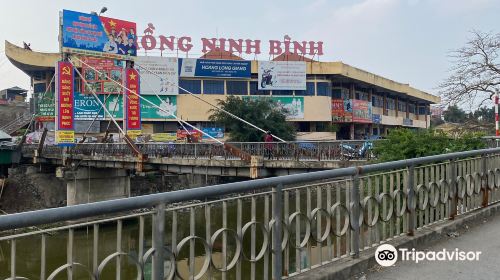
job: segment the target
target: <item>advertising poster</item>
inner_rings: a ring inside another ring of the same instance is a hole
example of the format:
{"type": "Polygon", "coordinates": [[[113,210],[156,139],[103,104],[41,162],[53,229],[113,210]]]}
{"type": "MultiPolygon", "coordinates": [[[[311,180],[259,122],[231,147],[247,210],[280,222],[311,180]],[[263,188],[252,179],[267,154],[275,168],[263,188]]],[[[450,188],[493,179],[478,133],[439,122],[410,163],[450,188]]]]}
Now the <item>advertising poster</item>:
{"type": "Polygon", "coordinates": [[[46,92],[45,94],[43,93],[38,93],[34,94],[36,97],[36,120],[40,122],[54,121],[55,114],[54,97],[54,93],[52,92],[46,92]]]}
{"type": "Polygon", "coordinates": [[[278,107],[283,109],[287,111],[286,115],[287,119],[304,119],[304,98],[295,96],[274,96],[270,97],[260,96],[244,96],[243,99],[247,99],[252,100],[262,98],[270,98],[274,102],[275,102],[278,107]]]}
{"type": "Polygon", "coordinates": [[[140,74],[141,78],[141,95],[177,95],[179,91],[178,88],[178,62],[177,58],[167,57],[138,57],[135,61],[136,68],[140,74]]]}
{"type": "MultiPolygon", "coordinates": [[[[202,128],[202,131],[207,134],[214,138],[223,138],[224,136],[224,129],[221,127],[208,127],[206,128],[202,128]]],[[[208,136],[203,134],[202,138],[205,139],[210,139],[208,136]]]]}
{"type": "Polygon", "coordinates": [[[56,89],[55,102],[57,110],[56,111],[56,143],[64,145],[67,144],[74,144],[74,102],[73,98],[74,94],[74,74],[73,65],[69,62],[60,61],[56,63],[56,89]]]}
{"type": "Polygon", "coordinates": [[[176,96],[160,96],[161,102],[157,96],[144,96],[145,99],[149,101],[163,109],[162,111],[158,108],[143,100],[141,102],[141,119],[175,119],[175,117],[171,115],[177,115],[177,104],[176,96]]]}
{"type": "Polygon", "coordinates": [[[381,115],[379,114],[372,114],[372,122],[376,124],[380,124],[381,122],[381,115]]]}
{"type": "Polygon", "coordinates": [[[306,63],[302,61],[259,61],[258,76],[258,90],[306,90],[306,63]]]}
{"type": "Polygon", "coordinates": [[[352,100],[353,122],[366,123],[371,123],[372,121],[372,103],[364,100],[352,100]]]}
{"type": "Polygon", "coordinates": [[[175,142],[177,139],[177,133],[153,133],[155,134],[151,134],[151,139],[155,142],[175,142]]]}
{"type": "Polygon", "coordinates": [[[277,103],[278,107],[285,109],[287,112],[287,119],[303,119],[304,117],[304,98],[302,97],[277,97],[273,96],[272,99],[277,103]]]}
{"type": "Polygon", "coordinates": [[[189,130],[189,132],[183,129],[179,129],[178,131],[177,129],[177,140],[185,141],[186,140],[188,135],[190,135],[194,138],[193,141],[194,142],[198,142],[202,139],[202,135],[203,135],[200,131],[194,130],[189,130]]]}
{"type": "Polygon", "coordinates": [[[120,94],[123,92],[123,88],[113,81],[113,80],[121,84],[122,82],[122,70],[123,72],[122,62],[117,60],[86,57],[81,60],[86,64],[82,63],[82,72],[87,83],[82,83],[82,92],[88,94],[94,92],[97,94],[120,94]]]}
{"type": "Polygon", "coordinates": [[[183,59],[179,59],[179,73],[180,77],[201,77],[236,78],[251,78],[251,61],[237,60],[213,60],[205,59],[185,58],[183,59]]]}
{"type": "MultiPolygon", "coordinates": [[[[167,112],[162,111],[148,103],[143,100],[140,101],[141,107],[141,119],[175,119],[171,114],[177,115],[177,100],[176,96],[159,96],[165,102],[160,102],[156,96],[142,96],[146,99],[152,102],[167,111],[167,112]]],[[[123,118],[123,95],[109,95],[105,102],[107,110],[111,113],[113,117],[119,119],[123,118]]],[[[106,117],[110,118],[109,117],[106,113],[106,117]]]]}
{"type": "Polygon", "coordinates": [[[100,56],[109,58],[124,59],[129,59],[137,55],[137,49],[136,40],[137,42],[136,23],[90,14],[67,10],[63,10],[62,42],[63,52],[70,53],[74,53],[91,56],[100,56]]]}
{"type": "Polygon", "coordinates": [[[126,88],[131,89],[125,91],[126,97],[124,101],[124,107],[126,128],[127,134],[133,138],[134,138],[141,134],[141,113],[140,115],[141,103],[138,94],[140,94],[140,85],[138,72],[134,69],[128,67],[125,72],[126,88]]]}
{"type": "MultiPolygon", "coordinates": [[[[93,95],[83,94],[79,92],[75,92],[74,97],[74,110],[75,120],[94,120],[97,115],[97,120],[100,120],[104,118],[104,109],[100,110],[101,106],[99,102],[95,99],[93,95]]],[[[104,99],[101,99],[101,103],[102,101],[104,99]]]]}
{"type": "Polygon", "coordinates": [[[353,118],[352,113],[352,100],[346,99],[348,100],[338,99],[332,99],[332,121],[341,123],[344,122],[352,122],[353,118]]]}
{"type": "MultiPolygon", "coordinates": [[[[123,95],[109,95],[107,99],[105,97],[105,105],[108,111],[113,117],[114,118],[122,119],[123,117],[123,95]]],[[[109,118],[109,116],[106,112],[106,117],[109,118]]]]}

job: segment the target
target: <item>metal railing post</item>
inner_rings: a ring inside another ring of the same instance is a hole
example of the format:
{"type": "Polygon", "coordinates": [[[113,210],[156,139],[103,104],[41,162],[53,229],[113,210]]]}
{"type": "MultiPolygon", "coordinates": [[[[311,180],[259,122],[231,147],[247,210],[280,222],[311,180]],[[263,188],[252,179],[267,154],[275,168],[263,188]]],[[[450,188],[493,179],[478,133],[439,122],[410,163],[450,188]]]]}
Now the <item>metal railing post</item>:
{"type": "Polygon", "coordinates": [[[489,194],[488,177],[487,158],[487,157],[484,153],[481,157],[481,168],[482,172],[480,182],[483,193],[482,200],[482,207],[487,207],[489,202],[489,194]]]}
{"type": "Polygon", "coordinates": [[[164,280],[164,267],[163,263],[164,258],[163,253],[164,233],[165,219],[165,206],[163,203],[156,206],[155,209],[156,212],[153,217],[153,244],[154,252],[152,266],[152,280],[164,280]]]}
{"type": "Polygon", "coordinates": [[[416,227],[416,200],[415,195],[414,184],[415,166],[411,164],[408,168],[407,186],[408,188],[408,201],[407,206],[409,211],[408,228],[408,235],[410,236],[414,236],[414,234],[416,227]]]}
{"type": "Polygon", "coordinates": [[[457,163],[455,159],[451,160],[450,161],[450,183],[449,181],[450,188],[450,192],[454,191],[453,192],[452,198],[450,204],[450,217],[448,217],[452,220],[456,217],[457,213],[458,199],[457,176],[457,163]]]}
{"type": "Polygon", "coordinates": [[[352,215],[351,220],[352,232],[351,239],[352,249],[351,254],[352,258],[358,258],[360,249],[360,226],[359,222],[360,212],[360,195],[359,190],[360,184],[359,173],[359,169],[357,169],[356,174],[352,176],[352,183],[351,196],[352,202],[351,213],[352,215]]]}
{"type": "Polygon", "coordinates": [[[274,221],[275,221],[273,231],[274,229],[273,240],[273,248],[274,252],[273,265],[273,279],[277,280],[282,278],[282,252],[281,248],[282,238],[282,222],[283,200],[283,186],[284,185],[280,184],[273,188],[274,194],[272,204],[273,205],[274,221]]]}

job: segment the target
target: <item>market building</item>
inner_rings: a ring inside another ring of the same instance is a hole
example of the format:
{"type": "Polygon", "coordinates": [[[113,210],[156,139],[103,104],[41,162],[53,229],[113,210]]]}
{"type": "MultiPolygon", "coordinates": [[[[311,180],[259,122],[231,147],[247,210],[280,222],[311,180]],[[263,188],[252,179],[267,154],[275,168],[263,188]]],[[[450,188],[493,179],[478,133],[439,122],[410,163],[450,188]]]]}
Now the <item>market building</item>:
{"type": "MultiPolygon", "coordinates": [[[[223,137],[224,129],[209,121],[210,106],[181,89],[187,90],[203,100],[214,104],[230,95],[264,98],[268,97],[295,110],[288,120],[296,126],[301,139],[316,140],[347,139],[359,139],[370,136],[384,136],[396,127],[427,128],[430,124],[430,105],[441,101],[438,97],[412,87],[351,66],[342,62],[319,62],[296,54],[284,53],[275,57],[273,61],[300,62],[305,65],[306,88],[299,90],[263,90],[259,84],[259,66],[269,62],[255,61],[246,61],[250,65],[250,73],[249,78],[220,77],[212,76],[183,75],[184,68],[178,71],[178,85],[180,89],[172,95],[160,96],[178,117],[198,127],[214,132],[217,137],[223,137]]],[[[53,103],[54,85],[47,89],[54,75],[54,66],[61,57],[60,53],[42,53],[20,47],[5,41],[5,54],[11,62],[30,77],[34,92],[34,100],[40,125],[50,128],[54,121],[54,107],[53,103]]],[[[176,133],[180,126],[173,116],[154,111],[144,103],[141,108],[142,134],[176,133]]],[[[81,80],[77,79],[76,89],[82,88],[81,92],[75,93],[75,135],[84,133],[94,117],[84,112],[99,110],[98,104],[87,99],[81,84],[81,80]],[[82,112],[77,111],[85,106],[82,112]]],[[[228,51],[214,49],[199,58],[197,63],[205,61],[245,61],[242,58],[228,51]]],[[[110,117],[101,111],[89,132],[99,136],[109,127],[111,132],[117,132],[113,125],[109,125],[110,117]]],[[[102,98],[108,109],[122,107],[118,95],[102,98]]],[[[156,95],[147,95],[152,100],[156,99],[156,95]]],[[[114,117],[120,118],[119,108],[114,117]]],[[[188,62],[179,60],[179,64],[188,62]]]]}

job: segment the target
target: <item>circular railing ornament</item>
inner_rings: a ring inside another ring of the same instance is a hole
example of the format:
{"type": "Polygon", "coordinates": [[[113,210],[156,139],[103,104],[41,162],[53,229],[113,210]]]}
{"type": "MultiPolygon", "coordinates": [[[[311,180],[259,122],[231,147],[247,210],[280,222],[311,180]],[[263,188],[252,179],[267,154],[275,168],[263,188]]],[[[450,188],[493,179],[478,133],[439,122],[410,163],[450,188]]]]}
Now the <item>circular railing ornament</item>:
{"type": "MultiPolygon", "coordinates": [[[[178,254],[186,243],[191,241],[192,240],[197,241],[195,240],[199,240],[203,245],[205,252],[205,257],[204,262],[198,274],[192,276],[191,275],[189,279],[197,280],[202,278],[206,272],[207,272],[211,262],[211,252],[210,247],[204,239],[197,236],[188,236],[181,240],[177,246],[177,254],[178,254]]],[[[182,278],[178,265],[175,266],[176,271],[176,275],[180,278],[182,278]]]]}
{"type": "MultiPolygon", "coordinates": [[[[281,221],[282,227],[282,231],[283,235],[282,238],[281,251],[285,250],[289,240],[289,230],[287,225],[283,220],[281,221]]],[[[268,225],[269,231],[269,236],[271,236],[274,229],[275,220],[273,219],[272,218],[268,225]]],[[[276,251],[273,249],[270,250],[274,253],[276,251]]]]}
{"type": "Polygon", "coordinates": [[[362,200],[361,207],[360,211],[363,212],[363,217],[363,221],[367,226],[372,227],[376,225],[378,221],[379,215],[379,204],[376,198],[375,198],[371,196],[367,196],[362,200]],[[374,212],[372,215],[372,219],[373,220],[369,221],[368,213],[365,214],[364,212],[367,211],[367,210],[369,206],[373,207],[374,212]],[[371,205],[368,203],[371,202],[371,205]]]}
{"type": "Polygon", "coordinates": [[[457,194],[458,198],[462,200],[465,197],[467,189],[467,183],[466,179],[462,176],[457,176],[457,194]]]}
{"type": "Polygon", "coordinates": [[[241,237],[241,241],[243,242],[244,236],[247,231],[252,225],[260,229],[261,232],[263,237],[263,243],[261,248],[259,252],[255,258],[248,257],[243,249],[241,250],[243,257],[247,260],[251,262],[256,262],[260,260],[268,249],[269,247],[269,233],[264,224],[255,221],[251,221],[247,223],[242,227],[241,237]]]}
{"type": "Polygon", "coordinates": [[[130,260],[135,264],[137,271],[137,275],[136,279],[138,280],[142,280],[143,276],[143,270],[141,265],[139,261],[134,257],[124,252],[116,252],[107,256],[99,265],[97,271],[97,280],[101,279],[101,276],[102,272],[108,263],[115,258],[123,256],[127,257],[130,260]]]}
{"type": "Polygon", "coordinates": [[[322,235],[321,233],[321,229],[319,227],[317,230],[317,235],[312,234],[312,237],[316,242],[321,243],[327,240],[328,237],[330,233],[331,227],[331,220],[330,215],[325,209],[321,208],[316,208],[311,211],[311,220],[313,223],[315,219],[320,219],[320,217],[316,217],[320,214],[324,214],[326,218],[326,222],[325,231],[322,235]]]}
{"type": "MultiPolygon", "coordinates": [[[[167,255],[171,265],[171,268],[169,274],[164,278],[167,279],[173,279],[174,276],[176,271],[176,267],[175,269],[176,263],[175,257],[174,255],[168,247],[164,246],[163,245],[164,256],[164,260],[167,255]]],[[[155,248],[150,248],[150,249],[146,251],[142,258],[142,265],[144,266],[148,261],[151,256],[155,251],[155,248]]]]}
{"type": "Polygon", "coordinates": [[[395,190],[392,194],[392,198],[394,206],[393,208],[395,213],[396,217],[401,217],[406,213],[407,209],[407,195],[404,191],[400,190],[395,190]],[[401,201],[400,199],[401,203],[400,208],[397,208],[397,198],[400,197],[401,201]]]}
{"type": "Polygon", "coordinates": [[[384,205],[384,201],[386,205],[389,204],[387,213],[384,217],[384,211],[378,211],[380,217],[379,217],[383,222],[387,222],[391,219],[394,212],[394,198],[388,193],[382,193],[377,196],[378,206],[384,205]]]}
{"type": "Polygon", "coordinates": [[[215,231],[210,240],[211,241],[210,246],[211,250],[211,254],[212,254],[213,250],[213,245],[218,237],[223,233],[227,233],[225,234],[231,236],[234,238],[236,246],[235,252],[233,257],[229,263],[230,264],[227,264],[225,268],[221,268],[217,267],[212,256],[213,255],[210,256],[212,267],[217,270],[221,272],[226,272],[233,268],[236,265],[240,258],[242,250],[241,246],[242,242],[239,237],[237,233],[233,230],[228,228],[221,228],[216,231],[215,231]]]}
{"type": "Polygon", "coordinates": [[[348,209],[343,205],[340,203],[335,203],[330,209],[330,215],[331,219],[338,216],[341,217],[343,212],[344,216],[344,222],[342,227],[339,232],[337,229],[337,225],[336,224],[332,222],[331,224],[332,230],[332,232],[335,236],[340,237],[346,233],[349,227],[350,223],[350,218],[348,209]]]}
{"type": "Polygon", "coordinates": [[[296,249],[302,248],[306,246],[309,240],[311,233],[311,228],[310,219],[304,214],[300,212],[295,212],[289,216],[289,220],[288,224],[291,225],[293,224],[293,220],[297,218],[302,217],[305,219],[306,231],[304,238],[304,239],[299,241],[299,246],[291,242],[290,241],[291,246],[295,248],[296,249]]]}
{"type": "Polygon", "coordinates": [[[431,182],[429,185],[428,189],[429,195],[428,193],[429,198],[429,202],[430,206],[434,208],[439,204],[440,198],[440,193],[438,184],[435,182],[431,182]]]}
{"type": "Polygon", "coordinates": [[[424,210],[426,209],[429,201],[429,193],[427,188],[424,184],[420,184],[418,185],[417,186],[415,192],[417,200],[416,202],[418,209],[423,211],[424,210]]]}

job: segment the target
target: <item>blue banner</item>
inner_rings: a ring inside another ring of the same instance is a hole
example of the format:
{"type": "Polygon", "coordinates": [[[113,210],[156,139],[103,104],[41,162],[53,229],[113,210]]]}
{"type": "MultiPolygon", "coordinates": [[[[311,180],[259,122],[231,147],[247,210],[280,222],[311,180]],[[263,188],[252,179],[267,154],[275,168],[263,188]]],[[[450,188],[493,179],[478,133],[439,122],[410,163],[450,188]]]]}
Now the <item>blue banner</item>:
{"type": "MultiPolygon", "coordinates": [[[[104,109],[100,110],[101,106],[99,102],[96,100],[92,94],[83,94],[79,92],[74,92],[74,115],[76,120],[93,120],[97,115],[97,120],[104,119],[104,109]]],[[[101,102],[104,100],[103,95],[98,97],[101,98],[101,102]]]]}
{"type": "Polygon", "coordinates": [[[183,59],[179,59],[178,63],[179,67],[179,77],[201,77],[236,78],[251,78],[251,61],[237,60],[214,60],[202,59],[187,58],[183,59]]]}
{"type": "Polygon", "coordinates": [[[372,114],[372,122],[376,124],[380,124],[381,122],[381,115],[379,114],[372,114]]]}
{"type": "MultiPolygon", "coordinates": [[[[214,138],[223,138],[224,136],[224,129],[220,127],[211,127],[209,128],[202,128],[202,131],[207,134],[214,138]]],[[[211,139],[206,135],[202,135],[203,139],[211,139]]]]}
{"type": "Polygon", "coordinates": [[[95,56],[101,56],[122,59],[127,59],[127,56],[137,56],[137,47],[136,24],[132,22],[109,18],[96,15],[66,10],[63,10],[62,31],[62,46],[64,52],[95,56]]]}

